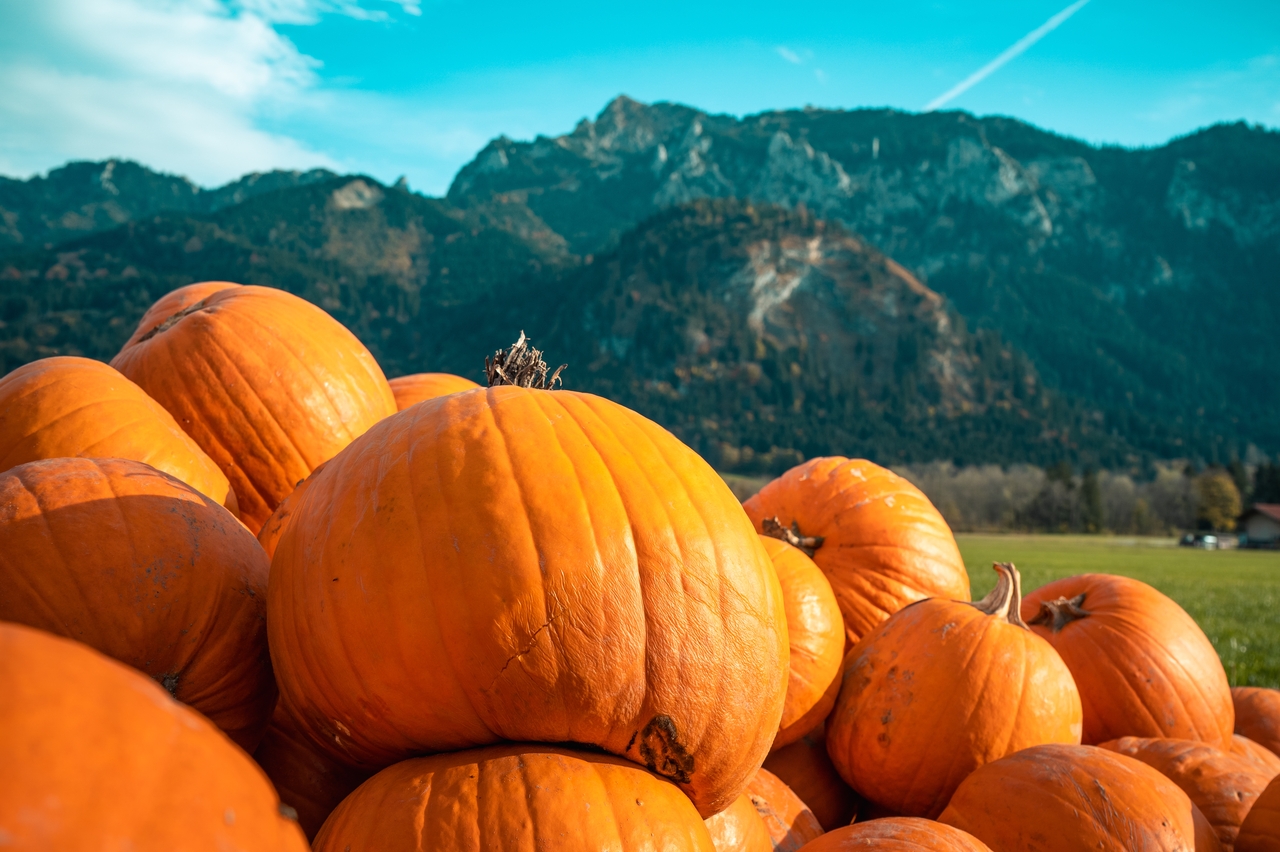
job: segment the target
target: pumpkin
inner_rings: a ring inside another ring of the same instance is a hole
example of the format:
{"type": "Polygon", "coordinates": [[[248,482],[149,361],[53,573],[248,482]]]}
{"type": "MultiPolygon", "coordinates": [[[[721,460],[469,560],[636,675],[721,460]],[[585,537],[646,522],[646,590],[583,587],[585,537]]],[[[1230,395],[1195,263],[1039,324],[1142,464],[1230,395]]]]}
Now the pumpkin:
{"type": "Polygon", "coordinates": [[[606,755],[521,744],[485,748],[407,760],[380,771],[347,797],[327,820],[314,842],[315,852],[343,852],[347,850],[377,850],[381,852],[477,852],[500,849],[504,852],[583,852],[607,849],[623,852],[712,852],[714,847],[699,814],[677,787],[632,763],[606,755]]]}
{"type": "Polygon", "coordinates": [[[771,748],[777,749],[796,741],[822,723],[834,705],[838,690],[844,642],[844,629],[840,610],[829,582],[818,567],[799,549],[777,538],[762,535],[761,540],[777,573],[783,595],[790,652],[789,673],[785,704],[779,730],[771,748]]]}
{"type": "Polygon", "coordinates": [[[839,698],[825,729],[828,751],[840,775],[863,797],[897,815],[932,817],[939,815],[961,781],[976,768],[1016,751],[1045,743],[1079,743],[1081,727],[1081,701],[1069,671],[1052,647],[1029,630],[1019,616],[1020,578],[1014,565],[997,562],[998,584],[986,598],[976,603],[931,599],[906,607],[869,633],[850,653],[839,698]]]}
{"type": "Polygon", "coordinates": [[[250,759],[205,718],[176,701],[147,677],[76,642],[24,626],[0,623],[0,834],[6,848],[37,850],[112,849],[271,852],[302,852],[308,848],[297,824],[283,816],[272,786],[250,759]]]}
{"type": "Polygon", "coordinates": [[[1024,749],[978,768],[961,783],[938,820],[974,835],[993,850],[1036,850],[1040,852],[1076,852],[1083,849],[1189,852],[1196,846],[1194,804],[1176,784],[1142,762],[1097,747],[1048,744],[1024,749]]]}
{"type": "Polygon", "coordinates": [[[185,432],[221,467],[236,494],[242,520],[255,533],[299,481],[375,423],[396,410],[391,388],[370,353],[350,332],[320,309],[284,291],[252,285],[220,288],[180,310],[123,348],[111,363],[171,413],[185,432]]]}
{"type": "Polygon", "coordinates": [[[1280,777],[1272,780],[1253,804],[1241,825],[1235,844],[1235,852],[1280,852],[1280,777]]]}
{"type": "Polygon", "coordinates": [[[728,808],[704,821],[716,852],[773,852],[774,848],[772,837],[751,799],[744,791],[728,808]]]}
{"type": "Polygon", "coordinates": [[[164,294],[149,307],[122,348],[127,348],[137,343],[139,339],[153,332],[166,321],[221,290],[240,287],[237,283],[222,281],[206,281],[183,286],[164,294]]]}
{"type": "Polygon", "coordinates": [[[1254,801],[1273,777],[1245,758],[1196,742],[1185,740],[1127,737],[1105,743],[1099,747],[1140,760],[1155,769],[1178,785],[1205,816],[1215,832],[1224,850],[1231,851],[1241,823],[1254,801]]]}
{"type": "Polygon", "coordinates": [[[924,494],[903,478],[868,461],[833,457],[812,459],[784,473],[743,504],[758,531],[772,530],[806,550],[830,581],[841,610],[849,643],[854,643],[895,612],[915,601],[927,598],[969,600],[969,579],[952,533],[941,516],[924,494]]]}
{"type": "Polygon", "coordinates": [[[298,725],[286,701],[278,701],[269,726],[253,757],[273,784],[284,804],[294,810],[297,821],[309,841],[313,839],[325,820],[343,799],[368,778],[369,774],[341,764],[323,751],[316,748],[298,732],[298,725]]]}
{"type": "Polygon", "coordinates": [[[276,541],[268,597],[270,645],[278,681],[311,740],[350,765],[373,770],[416,753],[459,749],[501,741],[581,742],[637,761],[681,785],[705,818],[729,806],[740,794],[770,748],[785,701],[788,652],[783,596],[767,554],[728,486],[700,457],[665,430],[622,406],[589,394],[502,384],[427,400],[376,425],[309,479],[304,499],[276,541]]]}
{"type": "Polygon", "coordinates": [[[925,819],[909,817],[892,817],[841,827],[821,836],[803,847],[803,852],[850,852],[867,849],[888,852],[917,852],[922,849],[928,852],[990,852],[987,846],[976,838],[956,828],[925,819]]]}
{"type": "Polygon", "coordinates": [[[448,373],[418,373],[390,379],[389,384],[393,392],[398,410],[402,411],[416,403],[461,391],[480,387],[477,383],[468,379],[448,373]]]}
{"type": "Polygon", "coordinates": [[[1057,580],[1027,595],[1022,607],[1023,618],[1058,651],[1076,679],[1084,709],[1083,743],[1094,744],[1126,736],[1173,738],[1200,741],[1224,750],[1229,749],[1235,720],[1229,683],[1217,653],[1199,626],[1178,604],[1145,583],[1121,576],[1091,574],[1057,580]]]}
{"type": "Polygon", "coordinates": [[[853,822],[858,813],[858,796],[841,778],[827,753],[824,732],[821,727],[790,745],[772,752],[766,759],[763,767],[790,787],[811,810],[824,830],[830,831],[853,822]]]}
{"type": "Polygon", "coordinates": [[[204,714],[249,752],[265,730],[276,696],[268,652],[265,619],[268,561],[253,536],[222,507],[179,481],[141,463],[130,460],[63,458],[27,463],[0,475],[0,618],[73,638],[140,670],[162,684],[173,696],[204,714]]]}
{"type": "Polygon", "coordinates": [[[1229,751],[1233,754],[1244,757],[1256,766],[1267,772],[1270,778],[1280,774],[1280,756],[1238,733],[1233,735],[1229,751]]]}
{"type": "Polygon", "coordinates": [[[296,514],[306,492],[310,481],[325,466],[322,462],[308,478],[298,483],[294,491],[282,500],[280,504],[259,530],[257,537],[268,558],[273,558],[277,542],[286,524],[296,514]]]}
{"type": "Polygon", "coordinates": [[[163,407],[145,394],[143,390],[107,364],[80,357],[60,356],[32,361],[0,379],[0,471],[33,461],[62,457],[125,458],[143,462],[175,477],[236,513],[234,494],[224,473],[180,427],[163,407]]]}
{"type": "Polygon", "coordinates": [[[1280,754],[1280,690],[1256,687],[1233,687],[1231,693],[1235,717],[1234,732],[1243,735],[1253,742],[1264,747],[1274,754],[1280,754]]]}
{"type": "Polygon", "coordinates": [[[823,828],[807,805],[779,778],[762,767],[748,785],[746,793],[763,823],[771,839],[773,852],[795,852],[809,841],[823,834],[823,828]]]}

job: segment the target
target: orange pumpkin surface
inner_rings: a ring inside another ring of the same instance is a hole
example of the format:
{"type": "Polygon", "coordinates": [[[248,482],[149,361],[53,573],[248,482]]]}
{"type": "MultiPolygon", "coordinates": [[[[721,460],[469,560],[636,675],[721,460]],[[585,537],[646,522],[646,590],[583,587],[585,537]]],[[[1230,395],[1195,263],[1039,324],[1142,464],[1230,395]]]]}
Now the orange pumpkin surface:
{"type": "Polygon", "coordinates": [[[775,537],[761,536],[761,540],[776,570],[783,596],[790,649],[789,676],[785,703],[779,730],[771,748],[777,749],[796,741],[822,723],[833,707],[838,691],[845,636],[841,613],[829,582],[818,567],[799,549],[775,537]]]}
{"type": "Polygon", "coordinates": [[[475,382],[457,375],[445,373],[418,373],[390,379],[389,383],[394,395],[398,410],[402,411],[416,403],[461,391],[481,387],[475,382]]]}
{"type": "Polygon", "coordinates": [[[186,485],[137,461],[63,458],[29,463],[0,474],[0,620],[22,623],[77,640],[138,669],[163,684],[178,699],[200,711],[250,752],[266,728],[276,695],[267,646],[265,619],[268,561],[252,535],[223,508],[186,485]]]}
{"type": "Polygon", "coordinates": [[[373,770],[415,753],[449,750],[502,741],[583,742],[635,760],[680,784],[707,817],[736,799],[769,750],[785,700],[788,652],[782,593],[768,556],[728,487],[701,458],[656,424],[616,404],[588,394],[504,386],[463,392],[418,404],[376,425],[309,480],[304,499],[276,541],[269,591],[269,631],[277,678],[311,739],[347,763],[373,770]]]}
{"type": "Polygon", "coordinates": [[[1222,749],[1230,749],[1234,718],[1230,688],[1217,653],[1199,626],[1179,605],[1150,586],[1130,578],[1101,574],[1091,574],[1057,580],[1027,595],[1022,607],[1023,618],[1058,651],[1076,679],[1084,709],[1083,743],[1094,744],[1126,736],[1157,737],[1197,740],[1222,749]]]}
{"type": "Polygon", "coordinates": [[[1069,671],[1050,645],[1025,627],[1019,616],[1020,579],[1013,565],[998,563],[999,581],[989,596],[975,604],[934,599],[908,606],[869,633],[849,654],[840,696],[826,726],[827,749],[839,773],[861,796],[898,815],[937,817],[963,779],[980,766],[1020,750],[1045,743],[1079,743],[1081,727],[1081,701],[1069,671]]]}
{"type": "MultiPolygon", "coordinates": [[[[1078,852],[1085,849],[1156,852],[1189,852],[1196,847],[1194,804],[1176,784],[1142,762],[1097,747],[1050,744],[1025,749],[980,767],[961,783],[939,820],[972,834],[994,850],[1035,850],[1039,852],[1078,852]]],[[[1217,842],[1209,831],[1209,842],[1217,842]]]]}
{"type": "Polygon", "coordinates": [[[23,626],[0,623],[0,834],[5,848],[69,852],[110,849],[269,852],[302,852],[308,848],[297,824],[281,815],[278,799],[262,772],[214,726],[139,673],[80,644],[23,626]]]}
{"type": "Polygon", "coordinates": [[[807,805],[779,778],[762,767],[748,785],[746,795],[754,806],[771,839],[773,852],[795,852],[809,841],[823,834],[823,828],[807,805]]]}
{"type": "Polygon", "coordinates": [[[858,814],[858,796],[841,778],[827,752],[823,730],[820,728],[790,745],[772,752],[765,760],[764,768],[788,785],[811,810],[821,826],[827,831],[849,824],[858,814]]]}
{"type": "Polygon", "coordinates": [[[803,852],[850,852],[867,849],[894,852],[990,852],[987,846],[976,838],[956,828],[926,819],[907,817],[891,817],[842,827],[825,834],[803,847],[803,852]]]}
{"type": "Polygon", "coordinates": [[[1230,750],[1232,754],[1244,757],[1256,766],[1268,773],[1270,778],[1280,774],[1280,756],[1238,733],[1233,735],[1230,750]]]}
{"type": "Polygon", "coordinates": [[[169,292],[162,296],[149,307],[122,348],[127,348],[137,343],[139,339],[155,330],[166,321],[217,292],[228,289],[241,287],[237,283],[222,281],[206,281],[183,286],[169,292]]]}
{"type": "Polygon", "coordinates": [[[728,808],[704,821],[716,852],[773,852],[774,847],[771,835],[748,795],[744,792],[728,808]]]}
{"type": "Polygon", "coordinates": [[[1264,747],[1274,754],[1280,754],[1280,690],[1256,687],[1233,687],[1231,693],[1235,717],[1234,732],[1243,735],[1255,743],[1264,747]]]}
{"type": "Polygon", "coordinates": [[[970,594],[968,576],[950,528],[924,494],[903,478],[868,461],[831,457],[813,459],[792,469],[770,483],[743,505],[758,531],[764,531],[764,522],[776,519],[783,528],[795,532],[797,540],[817,545],[811,557],[830,581],[842,613],[849,642],[854,643],[886,618],[914,601],[932,597],[968,601],[970,594]]]}
{"type": "Polygon", "coordinates": [[[1254,801],[1273,777],[1257,767],[1247,759],[1200,743],[1185,740],[1127,737],[1103,743],[1100,747],[1137,759],[1155,769],[1178,785],[1207,818],[1223,848],[1230,852],[1241,823],[1254,801]]]}
{"type": "Polygon", "coordinates": [[[1235,844],[1235,852],[1280,852],[1280,777],[1271,781],[1254,803],[1241,825],[1235,844]]]}
{"type": "Polygon", "coordinates": [[[280,504],[259,530],[257,537],[269,560],[274,557],[276,545],[285,526],[298,511],[311,480],[325,466],[322,462],[308,478],[298,483],[294,491],[282,500],[280,504]]]}
{"type": "Polygon", "coordinates": [[[375,850],[382,852],[478,852],[499,849],[503,852],[584,852],[607,849],[623,852],[711,852],[714,848],[704,823],[688,799],[675,786],[632,763],[605,755],[529,745],[506,745],[413,759],[388,767],[364,783],[333,812],[315,840],[314,851],[375,850]]]}
{"type": "Polygon", "coordinates": [[[311,471],[396,408],[391,390],[373,356],[350,332],[321,309],[283,291],[258,286],[234,286],[216,290],[175,313],[125,347],[111,363],[171,413],[179,424],[222,469],[236,494],[242,520],[255,534],[282,501],[311,471]]]}
{"type": "Polygon", "coordinates": [[[80,357],[60,356],[33,361],[0,378],[0,472],[31,461],[63,457],[122,458],[143,462],[179,479],[235,513],[235,497],[223,472],[179,426],[171,415],[139,387],[107,364],[80,357]]]}

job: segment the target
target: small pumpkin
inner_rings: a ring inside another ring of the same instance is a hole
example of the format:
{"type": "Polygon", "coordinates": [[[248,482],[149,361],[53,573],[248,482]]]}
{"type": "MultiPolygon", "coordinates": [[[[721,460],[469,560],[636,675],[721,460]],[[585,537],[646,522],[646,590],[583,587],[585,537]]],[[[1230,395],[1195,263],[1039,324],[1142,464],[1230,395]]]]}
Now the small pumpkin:
{"type": "Polygon", "coordinates": [[[66,457],[123,458],[143,462],[177,478],[236,513],[235,498],[226,476],[159,403],[150,398],[142,389],[107,364],[81,357],[57,356],[31,362],[0,378],[0,471],[36,460],[66,457]]]}
{"type": "Polygon", "coordinates": [[[990,852],[987,846],[976,838],[959,829],[926,819],[907,817],[890,817],[838,828],[810,842],[802,848],[802,852],[853,852],[857,850],[880,850],[887,852],[990,852]]]}
{"type": "Polygon", "coordinates": [[[315,852],[376,849],[380,852],[486,852],[495,848],[507,852],[593,852],[602,848],[627,852],[713,852],[714,847],[699,813],[677,787],[632,763],[608,755],[529,745],[505,745],[405,760],[379,772],[346,798],[327,820],[313,843],[315,852]]]}
{"type": "Polygon", "coordinates": [[[779,778],[762,767],[748,785],[746,793],[761,819],[771,839],[773,852],[795,852],[809,841],[823,834],[823,828],[807,805],[779,778]]]}
{"type": "MultiPolygon", "coordinates": [[[[396,411],[394,396],[375,359],[353,334],[322,310],[282,290],[253,286],[221,287],[180,309],[126,345],[111,364],[170,412],[179,424],[221,468],[235,492],[242,520],[255,533],[300,480],[378,421],[396,411]]],[[[162,311],[152,311],[148,324],[162,311]]]]}
{"type": "Polygon", "coordinates": [[[1280,852],[1280,777],[1272,780],[1255,801],[1241,825],[1235,841],[1235,852],[1280,852]]]}
{"type": "Polygon", "coordinates": [[[1045,743],[1079,743],[1081,727],[1081,701],[1069,671],[1051,646],[1028,629],[1019,616],[1020,578],[1014,565],[997,562],[998,584],[986,598],[976,603],[931,599],[906,607],[869,633],[850,653],[839,698],[826,726],[827,749],[840,775],[863,797],[895,814],[934,818],[941,812],[960,782],[976,768],[1016,751],[1045,743]]]}
{"type": "Polygon", "coordinates": [[[1102,748],[1137,759],[1155,769],[1178,785],[1205,816],[1215,832],[1224,850],[1231,851],[1241,823],[1254,801],[1273,777],[1245,758],[1196,742],[1185,740],[1127,737],[1101,744],[1102,748]]]}
{"type": "Polygon", "coordinates": [[[389,383],[395,398],[398,410],[402,411],[416,403],[461,391],[480,387],[477,383],[463,377],[446,373],[418,373],[390,379],[389,383]]]}
{"type": "Polygon", "coordinates": [[[178,702],[145,676],[76,642],[21,625],[0,623],[0,813],[0,834],[7,848],[37,850],[113,849],[270,852],[302,852],[308,847],[296,823],[284,817],[271,785],[251,760],[204,717],[178,702]]]}
{"type": "Polygon", "coordinates": [[[1280,690],[1256,687],[1232,687],[1231,695],[1235,717],[1234,732],[1242,735],[1275,754],[1280,754],[1280,690]]]}
{"type": "Polygon", "coordinates": [[[810,460],[777,477],[743,505],[759,532],[769,529],[789,536],[788,540],[806,550],[830,582],[842,612],[849,644],[855,643],[885,619],[912,602],[928,598],[968,600],[970,595],[968,576],[951,530],[928,498],[907,480],[866,460],[831,457],[810,460]]]}
{"type": "Polygon", "coordinates": [[[1280,774],[1280,756],[1238,733],[1233,735],[1230,749],[1231,753],[1245,758],[1272,777],[1280,774]]]}
{"type": "Polygon", "coordinates": [[[1076,679],[1084,709],[1083,743],[1094,744],[1126,736],[1193,739],[1227,751],[1230,747],[1235,715],[1227,677],[1215,649],[1193,619],[1176,603],[1147,584],[1130,578],[1103,574],[1089,574],[1057,580],[1029,594],[1021,605],[1023,618],[1058,651],[1076,679]]]}
{"type": "Polygon", "coordinates": [[[771,835],[748,795],[744,792],[728,808],[704,821],[716,852],[773,852],[774,847],[771,835]]]}
{"type": "Polygon", "coordinates": [[[799,549],[775,537],[761,535],[761,540],[776,571],[783,596],[790,650],[788,683],[782,719],[772,749],[780,748],[797,740],[821,724],[834,706],[838,691],[845,636],[841,613],[829,582],[819,568],[799,549]]]}
{"type": "MultiPolygon", "coordinates": [[[[1189,852],[1196,847],[1196,822],[1193,803],[1177,785],[1141,761],[1095,747],[1058,744],[1047,744],[1024,749],[978,768],[961,783],[938,821],[964,830],[995,850],[1035,849],[1039,852],[1077,852],[1082,849],[1143,850],[1150,852],[1189,852]]],[[[1207,841],[1217,842],[1210,830],[1207,841]]]]}
{"type": "Polygon", "coordinates": [[[254,750],[267,725],[276,696],[268,652],[265,620],[268,561],[252,535],[230,513],[190,487],[140,462],[118,459],[59,458],[20,465],[0,475],[0,618],[73,638],[138,669],[165,686],[174,697],[202,712],[248,752],[254,750]]]}
{"type": "Polygon", "coordinates": [[[824,830],[829,831],[851,823],[858,814],[858,796],[841,778],[827,752],[824,730],[821,726],[794,743],[770,753],[764,763],[764,768],[788,785],[811,810],[824,830]]]}

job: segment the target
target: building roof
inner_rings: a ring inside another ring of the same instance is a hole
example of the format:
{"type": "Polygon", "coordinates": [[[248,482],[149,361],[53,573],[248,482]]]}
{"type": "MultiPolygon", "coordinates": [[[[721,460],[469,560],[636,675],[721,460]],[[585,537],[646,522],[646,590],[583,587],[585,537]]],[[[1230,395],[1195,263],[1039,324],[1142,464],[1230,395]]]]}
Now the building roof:
{"type": "Polygon", "coordinates": [[[1255,503],[1242,514],[1242,519],[1246,518],[1255,513],[1268,517],[1280,523],[1280,504],[1271,504],[1255,503]]]}

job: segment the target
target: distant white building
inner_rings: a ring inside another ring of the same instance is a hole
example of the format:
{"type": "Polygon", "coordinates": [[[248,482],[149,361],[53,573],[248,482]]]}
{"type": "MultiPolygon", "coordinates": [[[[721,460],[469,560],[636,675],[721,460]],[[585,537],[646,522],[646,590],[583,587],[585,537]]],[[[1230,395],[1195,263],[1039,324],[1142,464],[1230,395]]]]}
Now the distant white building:
{"type": "Polygon", "coordinates": [[[1242,544],[1247,547],[1272,548],[1280,548],[1280,504],[1254,504],[1242,515],[1238,523],[1238,529],[1245,535],[1242,544]]]}

